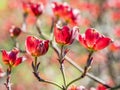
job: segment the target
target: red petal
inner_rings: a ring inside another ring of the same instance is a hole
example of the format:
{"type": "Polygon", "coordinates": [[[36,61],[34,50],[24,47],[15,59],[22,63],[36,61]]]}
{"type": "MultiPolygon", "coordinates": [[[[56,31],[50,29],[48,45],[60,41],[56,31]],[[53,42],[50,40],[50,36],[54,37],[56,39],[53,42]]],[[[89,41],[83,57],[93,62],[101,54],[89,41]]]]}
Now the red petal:
{"type": "Polygon", "coordinates": [[[5,64],[9,64],[9,58],[8,53],[4,50],[2,50],[2,59],[5,64]]]}
{"type": "Polygon", "coordinates": [[[106,47],[110,44],[111,40],[110,38],[101,37],[100,40],[99,38],[94,47],[95,50],[100,50],[106,47]]]}
{"type": "Polygon", "coordinates": [[[83,35],[79,35],[79,42],[86,48],[88,48],[85,38],[84,33],[83,35]]]}
{"type": "Polygon", "coordinates": [[[90,28],[86,30],[88,31],[85,32],[85,36],[88,47],[93,47],[93,46],[99,38],[100,36],[100,34],[96,31],[94,30],[96,29],[90,28]]]}
{"type": "Polygon", "coordinates": [[[44,52],[41,54],[45,54],[48,50],[49,46],[49,40],[45,40],[44,43],[44,52]]]}
{"type": "Polygon", "coordinates": [[[25,43],[27,45],[25,45],[26,47],[26,51],[31,54],[35,52],[35,49],[38,42],[39,44],[39,42],[36,38],[32,36],[28,36],[25,43]]]}
{"type": "Polygon", "coordinates": [[[17,59],[14,64],[13,66],[15,66],[19,65],[22,61],[22,57],[21,57],[17,58],[17,59]]]}
{"type": "Polygon", "coordinates": [[[38,4],[34,3],[30,3],[30,5],[31,9],[35,16],[38,16],[42,14],[43,10],[43,4],[41,3],[38,4]]]}
{"type": "Polygon", "coordinates": [[[14,63],[17,57],[17,55],[19,51],[17,48],[14,48],[9,54],[9,62],[14,63]]]}
{"type": "Polygon", "coordinates": [[[36,56],[44,55],[48,50],[49,46],[49,40],[45,40],[41,42],[40,42],[37,47],[36,50],[36,56]]]}
{"type": "Polygon", "coordinates": [[[69,27],[68,26],[64,26],[61,33],[61,40],[64,41],[65,44],[68,44],[70,41],[72,33],[71,32],[69,27]]]}
{"type": "Polygon", "coordinates": [[[73,27],[73,30],[71,32],[71,37],[69,42],[70,44],[75,40],[73,39],[78,38],[79,28],[77,27],[73,27]]]}
{"type": "Polygon", "coordinates": [[[54,33],[56,42],[60,44],[68,44],[70,40],[71,36],[71,32],[68,26],[63,26],[63,28],[62,29],[56,28],[55,27],[54,33]]]}

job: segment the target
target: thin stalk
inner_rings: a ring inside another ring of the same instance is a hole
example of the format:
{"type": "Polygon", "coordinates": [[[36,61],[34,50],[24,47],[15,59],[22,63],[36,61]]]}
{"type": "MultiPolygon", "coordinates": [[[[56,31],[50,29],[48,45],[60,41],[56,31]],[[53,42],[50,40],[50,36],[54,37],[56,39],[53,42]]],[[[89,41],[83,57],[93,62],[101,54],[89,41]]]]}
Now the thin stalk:
{"type": "Polygon", "coordinates": [[[64,84],[64,88],[66,88],[66,83],[65,74],[63,68],[63,64],[61,64],[60,68],[63,79],[64,84]]]}
{"type": "Polygon", "coordinates": [[[84,77],[79,76],[81,77],[79,77],[73,80],[69,83],[68,84],[66,88],[67,88],[72,84],[77,81],[83,78],[84,77]]]}
{"type": "Polygon", "coordinates": [[[63,58],[64,60],[63,54],[64,50],[63,52],[64,48],[64,45],[61,46],[61,51],[59,57],[60,69],[63,79],[64,85],[65,90],[66,88],[66,81],[65,74],[63,66],[63,58]]]}
{"type": "Polygon", "coordinates": [[[13,42],[13,47],[17,47],[17,42],[15,37],[11,37],[11,38],[13,42]]]}
{"type": "Polygon", "coordinates": [[[42,82],[46,83],[56,86],[62,90],[63,88],[57,84],[53,82],[49,81],[44,81],[42,82]]]}
{"type": "Polygon", "coordinates": [[[35,64],[34,62],[35,68],[35,72],[37,72],[37,57],[35,57],[35,64]]]}
{"type": "Polygon", "coordinates": [[[10,84],[11,76],[11,68],[10,66],[7,70],[7,76],[6,83],[4,85],[6,86],[7,90],[11,90],[11,82],[10,84]]]}
{"type": "Polygon", "coordinates": [[[33,73],[35,77],[36,77],[38,81],[50,84],[56,86],[61,89],[63,88],[61,87],[57,84],[53,82],[42,79],[39,75],[38,68],[38,64],[40,63],[37,63],[37,57],[35,57],[34,68],[36,69],[32,69],[35,71],[33,73]]]}
{"type": "MultiPolygon", "coordinates": [[[[86,65],[83,72],[81,76],[73,80],[69,83],[68,84],[66,88],[67,88],[72,84],[77,81],[85,77],[88,69],[90,67],[86,65]]],[[[90,52],[87,59],[87,63],[85,64],[87,64],[93,53],[94,52],[90,52]]]]}
{"type": "Polygon", "coordinates": [[[43,35],[40,28],[37,24],[35,24],[37,31],[42,38],[45,39],[46,39],[43,35]]]}

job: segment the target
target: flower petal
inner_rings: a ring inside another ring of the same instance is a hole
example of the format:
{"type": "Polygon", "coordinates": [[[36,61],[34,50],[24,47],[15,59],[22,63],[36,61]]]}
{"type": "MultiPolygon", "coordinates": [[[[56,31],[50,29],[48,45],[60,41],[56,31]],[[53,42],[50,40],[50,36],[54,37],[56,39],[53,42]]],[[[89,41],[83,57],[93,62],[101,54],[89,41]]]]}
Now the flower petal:
{"type": "Polygon", "coordinates": [[[35,49],[38,42],[39,44],[39,42],[36,38],[32,36],[28,36],[25,43],[26,45],[25,44],[26,48],[26,51],[30,54],[34,53],[35,51],[35,49]]]}
{"type": "Polygon", "coordinates": [[[49,46],[49,40],[46,40],[42,41],[42,42],[38,44],[36,51],[36,56],[44,55],[48,50],[49,46]]]}
{"type": "Polygon", "coordinates": [[[70,44],[74,42],[73,41],[76,39],[74,38],[78,38],[79,28],[75,26],[75,28],[74,26],[71,32],[71,37],[69,42],[70,44]]]}
{"type": "Polygon", "coordinates": [[[86,30],[85,35],[86,40],[88,47],[91,47],[92,48],[94,44],[95,44],[98,39],[100,35],[97,31],[94,30],[96,29],[90,28],[86,30]]]}
{"type": "Polygon", "coordinates": [[[17,55],[19,51],[17,48],[14,48],[9,54],[9,63],[12,63],[10,64],[14,63],[17,57],[17,55]]]}
{"type": "Polygon", "coordinates": [[[18,64],[22,63],[22,57],[21,57],[17,58],[17,59],[14,64],[13,66],[15,66],[13,67],[20,65],[18,64]]]}
{"type": "Polygon", "coordinates": [[[56,42],[60,44],[68,44],[70,40],[71,34],[70,30],[68,26],[63,26],[62,29],[61,29],[57,27],[55,28],[54,33],[56,42]]]}
{"type": "Polygon", "coordinates": [[[42,14],[43,10],[43,4],[41,3],[37,4],[39,3],[30,3],[30,7],[35,16],[38,16],[42,14]]]}
{"type": "Polygon", "coordinates": [[[85,38],[85,37],[84,33],[82,36],[80,33],[79,38],[79,43],[80,43],[86,48],[88,48],[85,38]]]}
{"type": "Polygon", "coordinates": [[[2,50],[2,59],[5,64],[9,64],[9,58],[8,53],[4,50],[2,50]]]}
{"type": "Polygon", "coordinates": [[[103,49],[110,44],[111,40],[111,39],[106,37],[102,37],[98,39],[98,42],[97,40],[95,47],[94,45],[94,50],[99,50],[103,49]]]}

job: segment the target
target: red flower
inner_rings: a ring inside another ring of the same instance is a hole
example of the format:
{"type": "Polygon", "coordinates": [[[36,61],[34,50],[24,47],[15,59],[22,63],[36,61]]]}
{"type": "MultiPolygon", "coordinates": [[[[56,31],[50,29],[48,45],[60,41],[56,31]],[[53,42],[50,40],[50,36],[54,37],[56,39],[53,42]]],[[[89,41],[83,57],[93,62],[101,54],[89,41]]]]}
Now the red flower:
{"type": "Polygon", "coordinates": [[[15,47],[12,51],[8,52],[5,51],[7,50],[2,50],[2,58],[3,62],[11,67],[14,66],[14,67],[18,65],[22,62],[23,57],[17,57],[17,55],[19,52],[20,51],[16,48],[15,47]]]}
{"type": "Polygon", "coordinates": [[[53,2],[52,4],[52,8],[53,12],[56,17],[61,19],[67,23],[73,24],[77,24],[77,23],[79,16],[79,11],[76,9],[71,8],[67,3],[59,4],[61,3],[53,2]]]}
{"type": "Polygon", "coordinates": [[[23,2],[22,5],[23,9],[25,14],[27,14],[31,12],[30,6],[30,2],[23,2]]]}
{"type": "Polygon", "coordinates": [[[68,26],[64,26],[61,28],[56,26],[54,30],[55,39],[57,43],[64,45],[68,45],[72,44],[77,35],[79,31],[80,30],[76,27],[75,27],[71,30],[68,26]]]}
{"type": "Polygon", "coordinates": [[[30,7],[35,16],[40,16],[43,12],[43,4],[41,3],[30,3],[30,7]]]}
{"type": "Polygon", "coordinates": [[[49,40],[41,40],[37,38],[32,36],[28,36],[25,43],[26,43],[26,51],[33,56],[37,57],[41,55],[43,55],[48,51],[49,45],[49,40]]]}
{"type": "Polygon", "coordinates": [[[89,50],[96,51],[96,50],[100,50],[106,47],[110,44],[111,40],[110,38],[104,36],[99,33],[94,29],[92,28],[90,28],[86,30],[85,34],[81,35],[79,35],[79,41],[83,46],[89,50]]]}
{"type": "Polygon", "coordinates": [[[20,35],[21,31],[21,29],[17,27],[13,26],[12,27],[10,30],[10,36],[12,37],[16,37],[20,35]]]}

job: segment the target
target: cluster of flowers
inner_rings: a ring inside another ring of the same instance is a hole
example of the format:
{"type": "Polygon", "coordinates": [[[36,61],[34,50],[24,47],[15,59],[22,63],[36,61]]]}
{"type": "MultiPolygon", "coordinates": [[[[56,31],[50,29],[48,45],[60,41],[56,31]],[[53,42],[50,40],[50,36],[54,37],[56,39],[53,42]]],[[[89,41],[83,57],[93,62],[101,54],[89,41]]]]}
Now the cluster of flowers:
{"type": "MultiPolygon", "coordinates": [[[[76,26],[72,27],[72,28],[68,25],[66,24],[62,26],[60,26],[56,24],[56,26],[54,26],[54,37],[57,44],[64,46],[71,45],[75,39],[77,39],[81,45],[82,45],[91,52],[94,52],[103,49],[109,45],[112,41],[110,38],[103,35],[99,33],[96,29],[92,28],[87,28],[84,34],[79,34],[79,28],[76,26]]],[[[46,54],[49,48],[49,40],[43,40],[38,38],[34,36],[29,36],[26,38],[25,45],[27,54],[28,52],[31,56],[36,57],[38,57],[43,55],[46,54]]],[[[76,25],[76,21],[78,16],[78,11],[76,14],[76,11],[66,4],[59,4],[55,2],[53,3],[52,3],[54,15],[57,17],[55,18],[66,20],[62,22],[69,23],[75,23],[76,25]]],[[[15,48],[9,52],[5,51],[7,50],[2,50],[2,59],[5,64],[11,69],[14,67],[18,66],[23,61],[23,57],[18,57],[18,53],[21,51],[17,49],[19,48],[15,48]]],[[[29,13],[29,11],[33,11],[31,12],[37,17],[41,15],[43,11],[43,7],[42,4],[28,3],[24,3],[25,13],[29,13]]],[[[10,30],[10,34],[12,38],[15,38],[19,36],[22,30],[20,28],[16,27],[12,27],[10,30]]],[[[81,90],[76,87],[72,87],[72,88],[68,90],[81,90]]]]}
{"type": "MultiPolygon", "coordinates": [[[[77,27],[73,27],[73,29],[71,29],[67,26],[63,26],[62,28],[58,27],[55,27],[54,32],[55,39],[58,44],[64,45],[68,45],[72,44],[78,34],[79,41],[84,47],[91,51],[95,51],[103,49],[108,46],[111,42],[112,40],[109,38],[104,36],[98,32],[93,28],[90,28],[86,30],[85,34],[79,34],[78,31],[79,33],[79,28],[77,27]]],[[[25,47],[26,45],[26,51],[33,56],[37,57],[38,56],[44,55],[48,50],[49,46],[49,40],[42,40],[37,38],[33,36],[29,36],[28,38],[27,36],[25,47]]],[[[14,65],[15,63],[15,67],[17,62],[17,66],[19,61],[19,63],[21,62],[21,58],[16,59],[16,56],[19,51],[17,49],[13,49],[9,54],[9,55],[7,54],[5,50],[2,50],[3,61],[7,64],[14,65]]],[[[13,28],[11,34],[11,35],[16,37],[17,33],[19,29],[15,28],[13,28]]]]}

